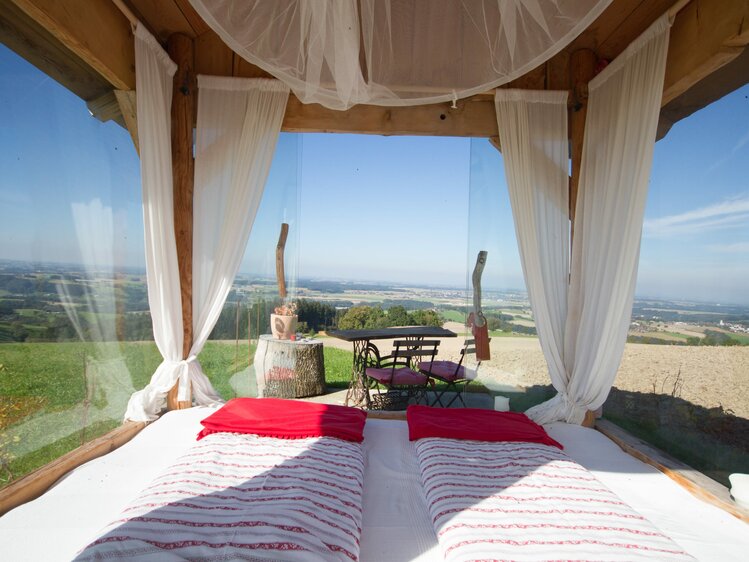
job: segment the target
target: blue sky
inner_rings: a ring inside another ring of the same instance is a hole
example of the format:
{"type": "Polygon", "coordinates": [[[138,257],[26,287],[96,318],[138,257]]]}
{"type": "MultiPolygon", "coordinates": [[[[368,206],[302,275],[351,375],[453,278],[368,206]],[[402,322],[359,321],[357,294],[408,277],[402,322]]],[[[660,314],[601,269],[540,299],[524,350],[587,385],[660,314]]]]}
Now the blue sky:
{"type": "MultiPolygon", "coordinates": [[[[291,223],[287,269],[291,276],[465,286],[478,249],[489,250],[484,285],[499,288],[522,288],[523,284],[500,156],[485,139],[474,139],[317,134],[301,135],[283,134],[241,271],[272,276],[275,245],[281,220],[291,223]]],[[[143,242],[138,159],[127,132],[112,123],[103,124],[89,116],[83,102],[0,45],[0,258],[143,266],[143,242]],[[104,229],[108,235],[92,235],[104,229]]],[[[644,229],[637,295],[749,304],[746,281],[749,277],[749,87],[745,87],[674,126],[668,136],[657,143],[644,229]]]]}

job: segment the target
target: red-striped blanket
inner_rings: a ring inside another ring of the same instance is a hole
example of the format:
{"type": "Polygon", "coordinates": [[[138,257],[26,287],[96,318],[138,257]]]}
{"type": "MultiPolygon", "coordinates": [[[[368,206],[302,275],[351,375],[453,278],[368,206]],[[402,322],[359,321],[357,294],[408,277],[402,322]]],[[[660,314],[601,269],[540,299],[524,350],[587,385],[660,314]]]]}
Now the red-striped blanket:
{"type": "Polygon", "coordinates": [[[364,462],[361,445],[330,437],[289,440],[230,433],[216,433],[202,439],[157,479],[93,542],[80,553],[78,559],[166,560],[185,559],[310,561],[358,561],[362,514],[361,506],[364,462]]]}
{"type": "Polygon", "coordinates": [[[474,560],[654,560],[693,560],[682,549],[600,483],[589,471],[555,447],[530,443],[496,443],[430,438],[417,441],[416,449],[431,518],[446,560],[451,562],[474,560]]]}

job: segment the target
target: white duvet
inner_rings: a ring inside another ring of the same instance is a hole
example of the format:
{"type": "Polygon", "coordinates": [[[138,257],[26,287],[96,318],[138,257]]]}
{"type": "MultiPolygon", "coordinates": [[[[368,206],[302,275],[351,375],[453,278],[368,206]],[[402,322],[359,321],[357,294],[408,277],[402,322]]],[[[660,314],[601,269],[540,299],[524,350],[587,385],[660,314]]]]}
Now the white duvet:
{"type": "Polygon", "coordinates": [[[198,442],[153,482],[78,556],[77,560],[115,559],[192,560],[358,561],[362,514],[362,493],[364,461],[361,445],[330,437],[288,440],[231,433],[215,433],[198,442]]]}
{"type": "Polygon", "coordinates": [[[555,447],[531,443],[484,442],[429,438],[416,442],[416,450],[429,511],[445,560],[452,562],[475,560],[694,560],[686,552],[602,484],[593,474],[555,447]]]}

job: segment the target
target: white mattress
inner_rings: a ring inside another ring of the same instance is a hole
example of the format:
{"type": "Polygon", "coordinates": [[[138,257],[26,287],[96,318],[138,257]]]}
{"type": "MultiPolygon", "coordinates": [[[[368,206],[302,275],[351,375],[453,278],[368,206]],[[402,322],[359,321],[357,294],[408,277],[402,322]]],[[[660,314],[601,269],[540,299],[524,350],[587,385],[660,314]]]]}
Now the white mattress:
{"type": "MultiPolygon", "coordinates": [[[[4,561],[70,560],[78,550],[90,542],[107,523],[116,517],[133,497],[192,444],[200,428],[199,421],[213,411],[205,407],[168,413],[118,450],[74,470],[41,498],[19,507],[0,518],[0,552],[4,561]]],[[[697,559],[708,561],[745,560],[749,547],[749,526],[720,509],[700,501],[660,472],[626,454],[598,431],[563,424],[553,424],[547,427],[551,436],[565,446],[565,452],[596,475],[604,484],[697,559]]],[[[362,562],[422,562],[443,560],[428,514],[413,446],[407,439],[407,427],[405,421],[369,420],[365,428],[366,467],[361,552],[362,562]]]]}

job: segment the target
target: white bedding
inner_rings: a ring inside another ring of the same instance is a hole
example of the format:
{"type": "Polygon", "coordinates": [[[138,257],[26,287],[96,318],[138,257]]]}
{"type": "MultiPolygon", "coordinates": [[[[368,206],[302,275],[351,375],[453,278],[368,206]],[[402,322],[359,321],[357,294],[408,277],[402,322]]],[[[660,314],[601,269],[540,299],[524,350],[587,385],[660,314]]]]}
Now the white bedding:
{"type": "Polygon", "coordinates": [[[142,492],[75,560],[117,559],[122,560],[253,560],[267,558],[292,562],[332,561],[347,562],[359,560],[364,459],[361,445],[331,437],[296,439],[281,439],[233,433],[214,433],[196,443],[142,492]]]}
{"type": "MultiPolygon", "coordinates": [[[[3,561],[42,561],[71,560],[80,549],[90,542],[157,476],[192,445],[200,428],[199,421],[214,411],[207,408],[193,408],[167,414],[144,430],[126,445],[73,471],[41,498],[19,507],[0,518],[0,553],[3,561]]],[[[699,560],[722,562],[745,560],[749,547],[749,526],[718,508],[700,501],[663,474],[628,455],[598,431],[565,424],[552,424],[546,428],[550,435],[565,446],[566,453],[593,473],[598,479],[690,554],[699,560]]],[[[407,427],[405,421],[367,420],[364,436],[365,463],[362,530],[360,558],[363,562],[436,562],[443,559],[428,512],[413,444],[407,441],[407,427]]]]}
{"type": "Polygon", "coordinates": [[[466,562],[489,559],[534,561],[556,559],[560,554],[576,560],[695,560],[682,549],[614,494],[588,471],[555,446],[522,442],[470,442],[453,439],[424,438],[415,443],[429,511],[446,560],[450,562],[466,562]]]}

